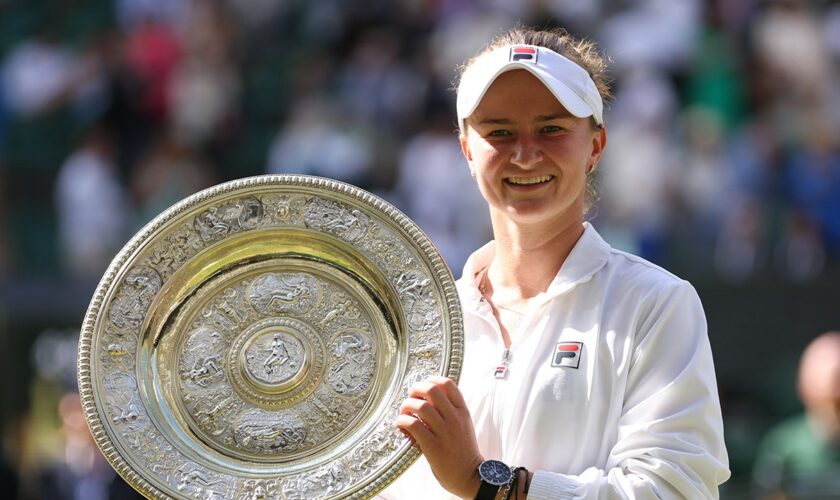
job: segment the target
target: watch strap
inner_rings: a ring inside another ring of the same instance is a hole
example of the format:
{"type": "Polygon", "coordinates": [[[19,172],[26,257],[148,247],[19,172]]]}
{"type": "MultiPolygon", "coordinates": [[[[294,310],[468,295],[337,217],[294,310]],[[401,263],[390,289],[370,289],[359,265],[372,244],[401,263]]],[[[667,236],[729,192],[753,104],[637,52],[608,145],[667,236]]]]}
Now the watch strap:
{"type": "Polygon", "coordinates": [[[480,486],[475,498],[475,500],[494,500],[501,486],[494,485],[485,481],[482,479],[480,479],[480,486]]]}

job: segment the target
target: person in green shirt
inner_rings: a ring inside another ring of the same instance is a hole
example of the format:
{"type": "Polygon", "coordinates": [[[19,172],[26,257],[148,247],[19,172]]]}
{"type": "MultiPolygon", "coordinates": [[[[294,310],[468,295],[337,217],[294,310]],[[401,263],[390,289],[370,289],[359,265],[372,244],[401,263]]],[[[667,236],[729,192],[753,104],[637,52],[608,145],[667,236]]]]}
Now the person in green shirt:
{"type": "Polygon", "coordinates": [[[797,389],[805,409],[804,413],[781,423],[769,431],[760,444],[753,472],[754,482],[763,498],[840,498],[840,331],[821,334],[807,346],[800,361],[797,389]]]}

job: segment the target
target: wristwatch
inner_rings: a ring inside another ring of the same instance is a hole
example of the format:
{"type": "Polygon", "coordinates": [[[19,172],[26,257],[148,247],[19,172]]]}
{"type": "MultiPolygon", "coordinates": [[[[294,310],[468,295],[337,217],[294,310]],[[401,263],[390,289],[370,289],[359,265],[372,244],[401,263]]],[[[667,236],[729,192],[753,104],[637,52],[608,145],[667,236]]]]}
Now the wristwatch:
{"type": "Polygon", "coordinates": [[[486,460],[479,465],[478,470],[480,481],[480,486],[477,494],[474,500],[494,500],[501,486],[508,484],[512,477],[512,471],[510,467],[502,462],[497,460],[486,460]]]}

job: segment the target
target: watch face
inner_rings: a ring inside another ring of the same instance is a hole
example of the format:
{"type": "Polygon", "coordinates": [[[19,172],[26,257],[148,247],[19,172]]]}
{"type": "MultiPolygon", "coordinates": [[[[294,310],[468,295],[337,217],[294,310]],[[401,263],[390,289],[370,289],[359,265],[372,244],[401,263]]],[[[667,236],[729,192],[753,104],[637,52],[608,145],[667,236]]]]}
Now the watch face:
{"type": "Polygon", "coordinates": [[[479,473],[481,477],[485,482],[498,486],[509,483],[512,473],[510,467],[500,461],[494,460],[485,460],[479,467],[479,473]]]}

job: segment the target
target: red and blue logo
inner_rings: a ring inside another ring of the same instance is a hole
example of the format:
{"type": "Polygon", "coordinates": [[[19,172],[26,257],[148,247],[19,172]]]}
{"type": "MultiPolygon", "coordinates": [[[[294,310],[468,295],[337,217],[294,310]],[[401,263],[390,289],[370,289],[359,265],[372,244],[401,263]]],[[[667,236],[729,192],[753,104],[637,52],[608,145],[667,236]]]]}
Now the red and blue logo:
{"type": "Polygon", "coordinates": [[[553,355],[551,366],[556,367],[568,367],[578,369],[579,367],[583,347],[583,343],[579,342],[558,342],[553,355]]]}
{"type": "Polygon", "coordinates": [[[509,60],[512,62],[526,62],[537,63],[537,49],[533,47],[512,47],[509,60]]]}

